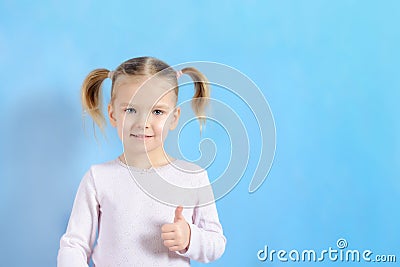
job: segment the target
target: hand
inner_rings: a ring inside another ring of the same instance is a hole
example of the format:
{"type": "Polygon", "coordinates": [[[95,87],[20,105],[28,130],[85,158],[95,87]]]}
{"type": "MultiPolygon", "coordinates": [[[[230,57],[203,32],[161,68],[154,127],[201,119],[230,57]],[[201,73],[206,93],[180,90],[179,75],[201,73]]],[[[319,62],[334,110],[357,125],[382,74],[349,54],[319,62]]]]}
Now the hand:
{"type": "Polygon", "coordinates": [[[175,211],[174,223],[170,224],[164,224],[161,228],[162,232],[161,237],[164,241],[164,245],[171,251],[178,251],[182,253],[186,252],[189,246],[190,242],[190,234],[191,234],[189,225],[182,214],[183,208],[182,206],[178,206],[175,211]]]}

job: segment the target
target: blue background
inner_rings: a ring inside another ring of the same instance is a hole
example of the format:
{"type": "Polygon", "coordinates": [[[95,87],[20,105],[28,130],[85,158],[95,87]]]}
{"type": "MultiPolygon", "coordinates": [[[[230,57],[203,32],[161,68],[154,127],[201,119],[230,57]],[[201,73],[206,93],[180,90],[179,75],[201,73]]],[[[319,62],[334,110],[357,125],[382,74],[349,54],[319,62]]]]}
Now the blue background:
{"type": "MultiPolygon", "coordinates": [[[[228,240],[225,255],[209,266],[282,266],[331,265],[344,266],[342,262],[304,263],[259,262],[256,251],[264,248],[292,250],[336,248],[336,241],[343,236],[351,249],[370,249],[376,254],[396,254],[399,262],[400,218],[399,211],[400,195],[400,104],[400,1],[182,1],[146,1],[146,3],[98,1],[4,1],[0,1],[0,117],[1,121],[0,188],[0,257],[2,266],[55,266],[60,237],[64,233],[77,187],[84,173],[91,164],[111,160],[121,153],[121,144],[114,130],[109,125],[106,139],[98,133],[98,142],[93,136],[90,119],[83,130],[79,89],[86,74],[94,68],[103,67],[112,69],[128,58],[146,55],[158,57],[172,65],[193,60],[213,61],[229,65],[248,75],[262,90],[273,112],[276,124],[277,146],[274,164],[264,184],[253,195],[247,192],[252,173],[248,172],[234,189],[217,203],[220,219],[228,240]]],[[[106,83],[104,94],[106,102],[110,90],[106,83]]]]}

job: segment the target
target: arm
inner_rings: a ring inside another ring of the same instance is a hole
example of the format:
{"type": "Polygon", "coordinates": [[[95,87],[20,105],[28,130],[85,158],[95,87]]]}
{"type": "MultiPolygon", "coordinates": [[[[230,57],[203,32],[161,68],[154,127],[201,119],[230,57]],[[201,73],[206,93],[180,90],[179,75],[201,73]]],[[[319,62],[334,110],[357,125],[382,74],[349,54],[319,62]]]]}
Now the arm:
{"type": "Polygon", "coordinates": [[[96,237],[96,233],[98,225],[99,211],[99,204],[97,200],[95,186],[91,171],[88,171],[83,178],[80,184],[76,195],[71,214],[66,232],[61,238],[60,243],[60,248],[58,253],[57,264],[58,267],[87,267],[92,252],[92,248],[96,237]]]}
{"type": "MultiPolygon", "coordinates": [[[[188,257],[194,260],[207,263],[215,260],[222,256],[224,252],[226,243],[226,239],[223,233],[222,227],[219,220],[215,202],[201,207],[195,207],[192,218],[192,223],[188,222],[190,229],[190,238],[189,247],[185,253],[176,252],[180,255],[188,257]]],[[[214,199],[211,186],[206,172],[200,183],[202,186],[206,185],[207,187],[206,193],[200,196],[199,199],[214,199]]]]}

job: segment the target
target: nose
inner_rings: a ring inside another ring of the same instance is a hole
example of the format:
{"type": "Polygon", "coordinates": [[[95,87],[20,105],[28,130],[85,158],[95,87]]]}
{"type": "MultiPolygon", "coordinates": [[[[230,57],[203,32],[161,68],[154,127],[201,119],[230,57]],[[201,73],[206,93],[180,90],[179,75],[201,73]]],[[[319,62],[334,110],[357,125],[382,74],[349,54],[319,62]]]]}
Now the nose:
{"type": "Polygon", "coordinates": [[[150,118],[147,113],[142,113],[137,115],[134,125],[135,128],[140,129],[145,129],[149,128],[150,124],[150,118]]]}

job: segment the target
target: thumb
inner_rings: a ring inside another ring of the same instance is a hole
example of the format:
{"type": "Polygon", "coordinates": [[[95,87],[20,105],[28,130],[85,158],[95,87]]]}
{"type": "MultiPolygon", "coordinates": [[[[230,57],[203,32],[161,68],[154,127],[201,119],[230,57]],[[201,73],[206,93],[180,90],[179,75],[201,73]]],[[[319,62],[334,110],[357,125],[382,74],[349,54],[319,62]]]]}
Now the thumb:
{"type": "Polygon", "coordinates": [[[180,220],[185,220],[183,215],[182,214],[183,208],[182,206],[178,206],[175,210],[175,212],[174,223],[180,220]]]}

